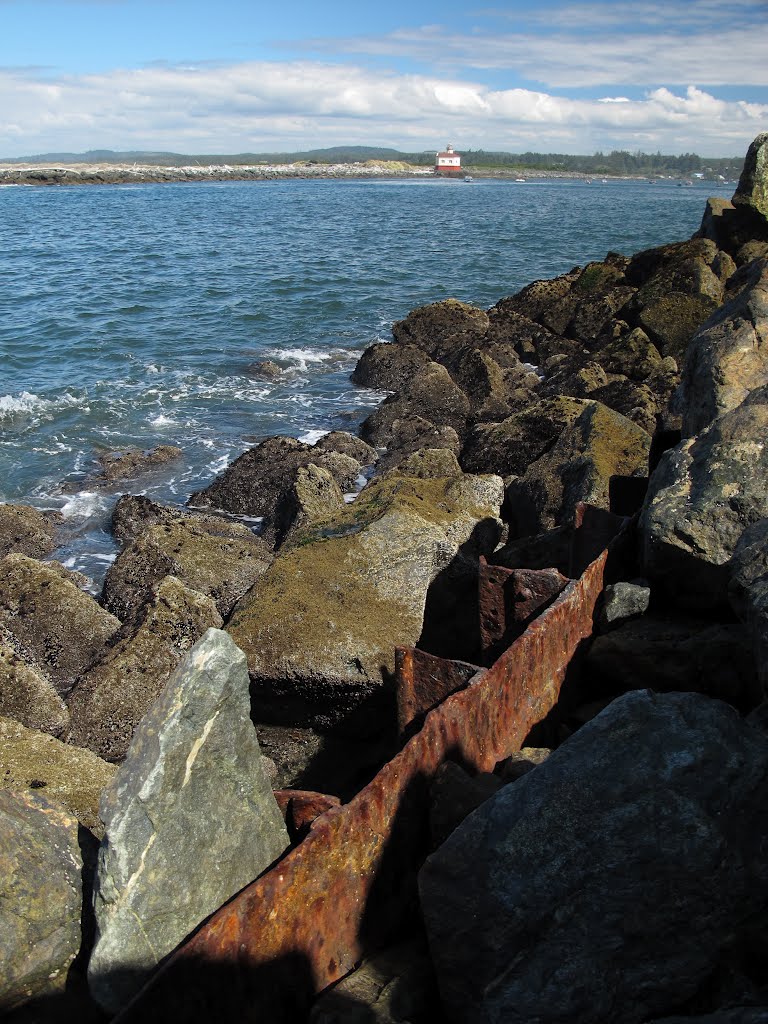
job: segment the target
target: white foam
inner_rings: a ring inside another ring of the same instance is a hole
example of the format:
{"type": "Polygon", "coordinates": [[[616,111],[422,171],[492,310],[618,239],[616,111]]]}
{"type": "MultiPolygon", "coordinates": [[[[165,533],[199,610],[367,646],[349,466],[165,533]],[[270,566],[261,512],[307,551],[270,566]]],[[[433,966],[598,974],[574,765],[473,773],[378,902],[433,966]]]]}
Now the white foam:
{"type": "Polygon", "coordinates": [[[81,518],[85,519],[105,512],[109,505],[109,501],[105,496],[94,491],[82,491],[74,495],[62,506],[61,511],[63,517],[68,519],[81,518]]]}
{"type": "Polygon", "coordinates": [[[314,445],[323,437],[327,435],[329,431],[325,429],[311,429],[299,436],[298,440],[309,445],[314,445]]]}
{"type": "Polygon", "coordinates": [[[161,413],[154,417],[148,418],[148,422],[153,426],[157,427],[161,426],[176,425],[178,421],[174,420],[173,418],[161,413]]]}
{"type": "MultiPolygon", "coordinates": [[[[8,394],[0,397],[0,419],[11,419],[20,415],[39,414],[49,413],[58,408],[67,408],[81,404],[80,400],[67,392],[53,400],[43,398],[33,393],[23,391],[16,395],[8,394]]],[[[89,411],[85,406],[83,412],[89,411]]]]}
{"type": "Polygon", "coordinates": [[[330,352],[315,349],[305,348],[293,348],[274,351],[274,355],[285,360],[292,360],[298,363],[298,368],[303,371],[307,369],[309,363],[318,363],[326,361],[331,358],[330,352]]]}

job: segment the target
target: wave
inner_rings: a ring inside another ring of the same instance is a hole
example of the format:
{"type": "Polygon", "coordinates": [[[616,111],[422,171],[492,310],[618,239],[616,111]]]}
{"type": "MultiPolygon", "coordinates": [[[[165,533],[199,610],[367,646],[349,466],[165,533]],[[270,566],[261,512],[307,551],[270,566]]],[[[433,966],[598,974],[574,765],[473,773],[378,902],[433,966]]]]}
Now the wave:
{"type": "Polygon", "coordinates": [[[76,407],[82,403],[82,399],[66,392],[55,399],[47,399],[31,392],[23,391],[15,395],[11,394],[0,396],[0,420],[11,420],[32,415],[49,415],[60,409],[76,407]]]}

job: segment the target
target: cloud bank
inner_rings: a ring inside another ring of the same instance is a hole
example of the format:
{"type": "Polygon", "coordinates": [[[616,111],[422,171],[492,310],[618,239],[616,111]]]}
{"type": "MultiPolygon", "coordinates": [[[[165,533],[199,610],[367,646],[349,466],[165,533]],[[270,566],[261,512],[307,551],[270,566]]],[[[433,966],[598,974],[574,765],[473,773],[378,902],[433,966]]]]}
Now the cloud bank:
{"type": "Polygon", "coordinates": [[[691,150],[711,156],[741,154],[754,136],[768,125],[768,104],[721,100],[692,85],[684,89],[654,88],[637,100],[609,92],[596,99],[576,99],[524,88],[498,89],[448,76],[394,73],[351,65],[313,61],[273,62],[263,61],[221,66],[158,66],[88,75],[51,77],[37,69],[0,69],[0,157],[55,150],[77,151],[89,148],[178,150],[184,152],[239,152],[305,148],[346,143],[388,145],[409,150],[432,149],[451,141],[459,148],[583,152],[621,148],[679,152],[691,150]]]}

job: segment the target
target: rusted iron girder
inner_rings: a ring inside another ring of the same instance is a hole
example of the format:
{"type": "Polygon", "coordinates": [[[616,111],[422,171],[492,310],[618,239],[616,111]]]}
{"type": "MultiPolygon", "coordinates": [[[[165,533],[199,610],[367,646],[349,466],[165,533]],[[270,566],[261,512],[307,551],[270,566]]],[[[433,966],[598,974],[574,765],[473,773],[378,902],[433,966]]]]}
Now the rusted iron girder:
{"type": "Polygon", "coordinates": [[[398,728],[401,735],[410,729],[409,735],[420,725],[425,715],[451,694],[465,687],[476,674],[482,671],[478,666],[465,662],[440,658],[411,647],[395,649],[395,679],[398,721],[398,728]]]}
{"type": "Polygon", "coordinates": [[[479,771],[490,771],[499,760],[518,750],[529,730],[554,707],[568,666],[579,645],[591,634],[594,608],[602,589],[607,552],[602,553],[528,628],[490,668],[427,715],[423,727],[362,791],[345,806],[323,813],[303,842],[205,922],[158,971],[126,1010],[115,1019],[115,1024],[157,1024],[198,1022],[291,1024],[304,1018],[315,994],[350,971],[366,952],[386,942],[416,901],[416,875],[428,850],[429,783],[441,762],[453,758],[479,771]]]}
{"type": "Polygon", "coordinates": [[[491,665],[524,630],[537,614],[563,590],[569,580],[555,568],[536,570],[519,568],[513,569],[488,564],[485,558],[481,556],[478,576],[481,658],[483,665],[491,665]]]}
{"type": "Polygon", "coordinates": [[[274,792],[275,799],[282,814],[291,840],[295,841],[304,837],[318,817],[330,809],[341,805],[338,797],[311,791],[292,789],[285,789],[274,792]]]}

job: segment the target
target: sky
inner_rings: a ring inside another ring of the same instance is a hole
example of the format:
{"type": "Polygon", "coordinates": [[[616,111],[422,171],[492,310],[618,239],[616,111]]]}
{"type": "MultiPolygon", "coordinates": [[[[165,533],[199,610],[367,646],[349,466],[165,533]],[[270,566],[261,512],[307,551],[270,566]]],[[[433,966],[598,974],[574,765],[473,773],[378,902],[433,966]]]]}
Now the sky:
{"type": "Polygon", "coordinates": [[[768,0],[540,0],[536,3],[460,0],[150,0],[0,0],[0,158],[93,149],[169,151],[194,154],[293,151],[338,145],[385,146],[411,152],[444,148],[579,153],[614,150],[741,156],[757,133],[768,130],[768,0]]]}

